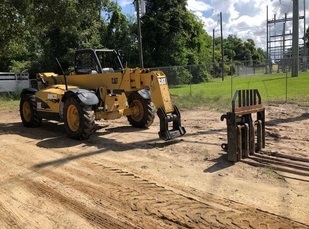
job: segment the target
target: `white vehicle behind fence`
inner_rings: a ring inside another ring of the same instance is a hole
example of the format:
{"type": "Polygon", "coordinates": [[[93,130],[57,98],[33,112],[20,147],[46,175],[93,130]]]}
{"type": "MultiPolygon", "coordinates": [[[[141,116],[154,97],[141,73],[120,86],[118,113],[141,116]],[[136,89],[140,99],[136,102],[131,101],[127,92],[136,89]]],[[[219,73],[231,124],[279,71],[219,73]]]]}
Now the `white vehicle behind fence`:
{"type": "Polygon", "coordinates": [[[29,75],[30,74],[26,72],[24,73],[4,72],[0,72],[0,93],[7,92],[18,92],[22,90],[23,88],[27,88],[30,87],[29,75]]]}

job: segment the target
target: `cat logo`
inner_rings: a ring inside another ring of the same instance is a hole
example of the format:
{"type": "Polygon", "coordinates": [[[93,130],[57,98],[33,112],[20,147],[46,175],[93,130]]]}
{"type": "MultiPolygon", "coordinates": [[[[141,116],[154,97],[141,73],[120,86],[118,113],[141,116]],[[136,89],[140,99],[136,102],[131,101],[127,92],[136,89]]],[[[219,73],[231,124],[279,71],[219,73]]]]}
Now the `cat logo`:
{"type": "Polygon", "coordinates": [[[111,78],[111,83],[114,84],[118,84],[118,78],[111,78]]]}

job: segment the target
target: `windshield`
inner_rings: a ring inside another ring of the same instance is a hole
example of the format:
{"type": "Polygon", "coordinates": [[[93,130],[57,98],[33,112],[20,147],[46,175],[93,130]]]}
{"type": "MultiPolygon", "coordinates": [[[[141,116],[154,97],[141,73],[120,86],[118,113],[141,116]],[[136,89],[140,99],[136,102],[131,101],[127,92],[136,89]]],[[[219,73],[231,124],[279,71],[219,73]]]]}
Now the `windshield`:
{"type": "Polygon", "coordinates": [[[96,54],[101,65],[103,71],[106,69],[120,70],[123,68],[119,58],[117,54],[113,51],[112,50],[110,51],[96,51],[96,54]]]}

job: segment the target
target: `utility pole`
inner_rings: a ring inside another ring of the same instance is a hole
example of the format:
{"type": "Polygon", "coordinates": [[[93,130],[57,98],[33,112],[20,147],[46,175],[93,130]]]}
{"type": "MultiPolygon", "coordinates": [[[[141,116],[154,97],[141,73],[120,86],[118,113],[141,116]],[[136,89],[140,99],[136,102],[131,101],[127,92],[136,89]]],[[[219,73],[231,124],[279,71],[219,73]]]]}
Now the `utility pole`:
{"type": "Polygon", "coordinates": [[[143,68],[144,68],[143,57],[142,39],[141,31],[140,14],[140,0],[136,0],[133,2],[135,2],[137,17],[138,34],[139,53],[140,67],[143,68]]]}
{"type": "Polygon", "coordinates": [[[304,11],[304,34],[303,39],[304,43],[303,58],[303,71],[306,71],[307,61],[306,44],[306,7],[305,0],[303,1],[304,11]]]}
{"type": "Polygon", "coordinates": [[[223,35],[222,20],[222,12],[220,12],[220,22],[221,38],[221,71],[222,81],[224,81],[224,56],[223,41],[223,35]]]}
{"type": "Polygon", "coordinates": [[[266,50],[267,54],[265,68],[265,73],[268,74],[269,74],[269,67],[270,69],[269,63],[270,59],[269,61],[269,34],[268,19],[268,6],[267,4],[266,11],[266,29],[267,27],[266,31],[267,35],[266,33],[266,50]]]}
{"type": "Polygon", "coordinates": [[[286,50],[285,45],[285,39],[287,38],[285,38],[286,22],[284,22],[283,25],[283,34],[282,32],[283,38],[283,46],[282,51],[283,55],[282,53],[283,57],[282,70],[284,72],[286,72],[286,63],[287,63],[285,55],[285,48],[286,50]]]}
{"type": "Polygon", "coordinates": [[[299,65],[299,0],[293,0],[293,27],[292,46],[292,72],[291,76],[294,77],[298,77],[299,65]]]}
{"type": "Polygon", "coordinates": [[[213,36],[212,43],[212,56],[213,68],[215,65],[215,29],[213,29],[213,33],[212,38],[213,36]]]}

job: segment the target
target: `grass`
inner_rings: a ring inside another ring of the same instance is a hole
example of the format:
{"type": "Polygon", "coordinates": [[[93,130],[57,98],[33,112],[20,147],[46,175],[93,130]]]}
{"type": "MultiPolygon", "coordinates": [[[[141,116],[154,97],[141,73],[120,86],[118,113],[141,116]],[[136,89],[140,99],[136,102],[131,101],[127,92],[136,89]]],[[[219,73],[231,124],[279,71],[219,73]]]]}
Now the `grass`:
{"type": "Polygon", "coordinates": [[[19,104],[20,92],[14,92],[12,93],[1,93],[0,96],[0,111],[3,110],[18,110],[19,108],[19,104]]]}
{"type": "Polygon", "coordinates": [[[267,166],[261,167],[258,169],[258,173],[261,173],[259,174],[264,175],[270,178],[279,179],[285,180],[284,177],[276,172],[275,168],[265,165],[267,166]]]}
{"type": "Polygon", "coordinates": [[[175,103],[180,107],[186,109],[192,109],[204,106],[220,109],[231,108],[231,99],[235,91],[239,89],[258,89],[262,99],[262,103],[281,103],[288,102],[292,103],[309,104],[309,72],[300,72],[298,77],[292,77],[289,75],[284,74],[262,75],[258,76],[226,77],[223,82],[222,79],[215,79],[211,82],[193,85],[178,86],[170,89],[175,103]]]}

